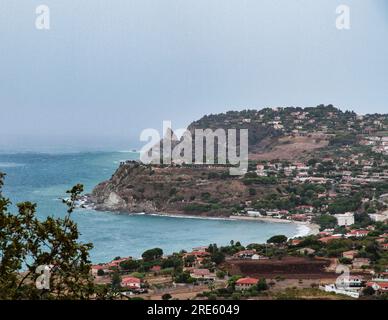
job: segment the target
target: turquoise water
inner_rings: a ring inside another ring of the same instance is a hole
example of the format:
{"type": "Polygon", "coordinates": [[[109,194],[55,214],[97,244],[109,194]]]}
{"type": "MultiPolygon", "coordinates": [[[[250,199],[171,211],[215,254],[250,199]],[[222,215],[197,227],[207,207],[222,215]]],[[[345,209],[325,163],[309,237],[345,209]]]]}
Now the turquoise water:
{"type": "MultiPolygon", "coordinates": [[[[139,257],[144,250],[154,247],[161,247],[166,254],[183,249],[188,250],[193,247],[215,243],[222,245],[228,244],[231,239],[240,241],[244,244],[263,242],[273,235],[278,234],[284,234],[288,236],[294,236],[300,231],[296,225],[292,224],[215,220],[120,214],[88,210],[78,210],[73,213],[73,219],[78,223],[82,242],[91,242],[95,245],[91,253],[92,262],[102,262],[110,260],[117,256],[130,256],[139,257]]],[[[67,210],[58,198],[65,196],[65,191],[75,184],[80,183],[84,184],[86,192],[90,192],[96,184],[110,177],[118,166],[121,160],[136,159],[138,155],[130,152],[95,152],[91,153],[55,154],[37,154],[33,153],[15,154],[0,154],[0,171],[7,173],[4,193],[14,204],[24,200],[38,203],[38,216],[42,219],[49,215],[58,216],[63,216],[67,210]]]]}

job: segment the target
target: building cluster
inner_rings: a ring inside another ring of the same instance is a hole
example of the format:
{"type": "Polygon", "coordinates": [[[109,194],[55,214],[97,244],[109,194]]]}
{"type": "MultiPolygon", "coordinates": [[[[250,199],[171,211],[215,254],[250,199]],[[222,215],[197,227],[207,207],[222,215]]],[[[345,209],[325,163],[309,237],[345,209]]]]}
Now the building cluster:
{"type": "Polygon", "coordinates": [[[371,146],[373,151],[377,153],[380,153],[388,155],[388,136],[387,136],[370,135],[363,138],[360,143],[362,145],[371,146]]]}

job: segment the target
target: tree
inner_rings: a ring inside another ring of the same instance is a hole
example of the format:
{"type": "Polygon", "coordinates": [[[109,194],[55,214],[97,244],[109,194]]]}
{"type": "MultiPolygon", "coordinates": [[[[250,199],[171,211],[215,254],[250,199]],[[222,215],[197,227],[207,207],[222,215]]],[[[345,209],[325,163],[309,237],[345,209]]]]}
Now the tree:
{"type": "Polygon", "coordinates": [[[171,294],[167,293],[162,295],[162,300],[170,300],[172,298],[171,294]]]}
{"type": "Polygon", "coordinates": [[[371,286],[367,287],[362,290],[362,294],[366,296],[371,296],[375,294],[375,290],[371,287],[369,287],[371,286]]]}
{"type": "Polygon", "coordinates": [[[219,251],[215,252],[211,255],[211,261],[215,263],[217,265],[223,262],[224,262],[225,258],[225,254],[219,251]]]}
{"type": "Polygon", "coordinates": [[[4,174],[0,173],[0,299],[86,299],[94,293],[93,281],[90,271],[89,252],[93,245],[89,244],[78,243],[79,233],[77,226],[71,219],[71,214],[76,206],[76,202],[83,190],[83,185],[77,185],[67,192],[70,196],[68,200],[62,200],[68,207],[67,213],[64,218],[47,217],[43,222],[37,218],[36,205],[30,202],[25,202],[17,204],[18,209],[16,213],[9,212],[10,200],[3,197],[2,192],[4,174]],[[36,284],[37,279],[40,284],[40,290],[36,284]],[[36,270],[44,271],[44,275],[36,270]]]}
{"type": "Polygon", "coordinates": [[[333,216],[328,214],[324,214],[314,218],[313,221],[319,225],[321,230],[334,228],[337,224],[337,219],[333,216]]]}
{"type": "Polygon", "coordinates": [[[163,254],[163,250],[159,248],[155,248],[147,250],[142,254],[143,261],[151,261],[159,259],[163,254]]]}
{"type": "Polygon", "coordinates": [[[140,266],[140,265],[139,261],[130,259],[120,262],[120,268],[126,271],[133,271],[137,270],[140,266]]]}
{"type": "Polygon", "coordinates": [[[105,274],[104,270],[100,269],[97,271],[97,275],[100,276],[104,276],[105,274]]]}
{"type": "Polygon", "coordinates": [[[112,275],[111,282],[111,286],[113,290],[117,290],[121,289],[121,283],[122,279],[119,272],[116,270],[112,275]]]}
{"type": "Polygon", "coordinates": [[[267,240],[267,243],[271,243],[278,244],[286,243],[288,238],[286,236],[282,235],[276,235],[267,240]]]}
{"type": "Polygon", "coordinates": [[[267,286],[266,280],[265,278],[261,278],[258,282],[256,286],[257,291],[264,291],[268,289],[268,284],[267,286]]]}

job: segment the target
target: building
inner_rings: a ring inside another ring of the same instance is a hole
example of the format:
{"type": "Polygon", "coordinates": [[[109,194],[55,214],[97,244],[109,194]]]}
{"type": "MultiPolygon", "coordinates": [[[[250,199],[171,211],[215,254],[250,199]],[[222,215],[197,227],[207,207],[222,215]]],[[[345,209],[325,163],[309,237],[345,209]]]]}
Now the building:
{"type": "Polygon", "coordinates": [[[366,237],[369,233],[371,231],[365,230],[353,230],[345,235],[347,236],[345,237],[355,237],[359,238],[366,237]]]}
{"type": "Polygon", "coordinates": [[[123,279],[122,277],[121,285],[123,288],[134,289],[134,290],[142,288],[141,287],[141,280],[135,277],[124,277],[123,279]]]}
{"type": "Polygon", "coordinates": [[[367,283],[367,287],[371,287],[376,291],[379,293],[387,293],[388,291],[388,282],[374,282],[372,281],[367,283]]]}
{"type": "Polygon", "coordinates": [[[150,268],[150,271],[153,272],[157,273],[161,271],[161,266],[157,265],[154,266],[150,268]]]}
{"type": "Polygon", "coordinates": [[[303,255],[310,255],[315,253],[316,251],[314,249],[310,248],[301,248],[303,249],[299,249],[298,252],[303,255]]]}
{"type": "Polygon", "coordinates": [[[372,221],[377,222],[382,222],[388,219],[388,216],[384,214],[369,214],[369,218],[370,217],[372,221]]]}
{"type": "Polygon", "coordinates": [[[264,260],[269,259],[268,257],[257,254],[255,254],[250,258],[253,260],[264,260]]]}
{"type": "Polygon", "coordinates": [[[349,226],[354,224],[355,222],[354,218],[354,214],[350,212],[348,212],[343,214],[339,214],[333,215],[336,217],[338,225],[341,226],[349,226]]]}
{"type": "Polygon", "coordinates": [[[252,278],[246,277],[248,278],[242,278],[236,281],[235,288],[236,290],[240,290],[240,291],[249,289],[258,284],[258,279],[252,278]]]}
{"type": "Polygon", "coordinates": [[[370,264],[370,260],[366,258],[356,258],[354,259],[352,264],[353,268],[357,269],[361,269],[363,267],[369,266],[370,264]]]}
{"type": "Polygon", "coordinates": [[[337,279],[339,279],[339,283],[338,281],[337,286],[342,287],[357,288],[362,287],[363,283],[364,280],[362,276],[355,276],[351,275],[347,277],[341,277],[337,279]]]}
{"type": "Polygon", "coordinates": [[[333,235],[331,236],[325,237],[318,239],[320,242],[324,243],[328,243],[328,242],[333,240],[340,239],[343,237],[339,235],[333,235]]]}
{"type": "Polygon", "coordinates": [[[194,269],[190,274],[191,277],[198,280],[198,279],[205,280],[215,280],[216,278],[216,277],[215,273],[211,273],[208,269],[194,269]]]}
{"type": "Polygon", "coordinates": [[[93,276],[98,276],[99,269],[100,270],[102,270],[105,274],[106,268],[106,267],[102,265],[93,265],[91,268],[91,272],[93,276]]]}
{"type": "Polygon", "coordinates": [[[342,253],[342,257],[345,258],[353,260],[358,253],[358,251],[356,250],[349,250],[351,251],[346,251],[342,253]]]}
{"type": "Polygon", "coordinates": [[[238,252],[234,255],[234,256],[239,259],[252,259],[252,256],[256,254],[257,252],[254,250],[243,250],[238,252]]]}

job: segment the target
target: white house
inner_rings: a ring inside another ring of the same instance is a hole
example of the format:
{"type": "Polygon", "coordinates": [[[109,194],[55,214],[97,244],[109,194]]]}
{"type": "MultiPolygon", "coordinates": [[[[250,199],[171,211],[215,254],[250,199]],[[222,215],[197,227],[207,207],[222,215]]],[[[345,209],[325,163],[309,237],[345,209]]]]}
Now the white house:
{"type": "Polygon", "coordinates": [[[370,217],[372,221],[377,222],[382,222],[388,219],[388,215],[382,214],[369,214],[369,218],[370,217]]]}
{"type": "Polygon", "coordinates": [[[354,214],[350,212],[349,212],[342,214],[338,214],[334,215],[336,218],[339,226],[349,226],[354,224],[355,222],[354,218],[354,214]]]}

